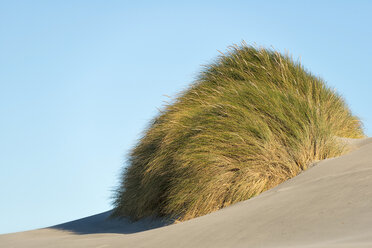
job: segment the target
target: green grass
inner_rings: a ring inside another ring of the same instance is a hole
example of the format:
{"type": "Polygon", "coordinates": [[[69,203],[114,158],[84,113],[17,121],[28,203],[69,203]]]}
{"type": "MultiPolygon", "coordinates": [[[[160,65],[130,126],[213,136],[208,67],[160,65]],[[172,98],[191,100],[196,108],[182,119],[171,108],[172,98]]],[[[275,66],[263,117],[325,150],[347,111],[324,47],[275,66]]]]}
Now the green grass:
{"type": "Polygon", "coordinates": [[[306,71],[300,63],[293,61],[290,57],[271,50],[252,47],[244,43],[239,46],[232,46],[212,64],[204,68],[196,81],[187,90],[183,92],[154,119],[138,143],[132,150],[128,159],[129,165],[123,172],[121,184],[116,192],[114,216],[128,216],[135,220],[148,216],[170,216],[181,221],[204,215],[240,201],[246,200],[297,175],[315,161],[344,154],[349,149],[338,141],[337,137],[358,138],[364,137],[360,120],[351,113],[344,100],[321,79],[306,71]]]}

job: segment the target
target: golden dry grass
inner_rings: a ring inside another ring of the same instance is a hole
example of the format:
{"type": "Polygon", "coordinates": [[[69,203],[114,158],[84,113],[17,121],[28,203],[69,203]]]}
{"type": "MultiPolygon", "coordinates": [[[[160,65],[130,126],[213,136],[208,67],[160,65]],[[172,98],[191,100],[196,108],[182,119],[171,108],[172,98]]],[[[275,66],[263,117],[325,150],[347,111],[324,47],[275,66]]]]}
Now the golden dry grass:
{"type": "Polygon", "coordinates": [[[342,98],[333,90],[326,86],[323,80],[306,71],[299,62],[294,62],[290,57],[271,50],[252,47],[244,43],[239,46],[232,46],[212,64],[204,68],[199,77],[187,90],[183,92],[155,118],[129,156],[129,166],[124,169],[121,183],[115,195],[115,216],[129,216],[134,219],[150,216],[170,216],[182,221],[207,214],[240,201],[246,200],[297,175],[313,161],[341,155],[347,151],[347,147],[337,141],[337,137],[358,138],[365,137],[359,119],[352,114],[342,98]]]}

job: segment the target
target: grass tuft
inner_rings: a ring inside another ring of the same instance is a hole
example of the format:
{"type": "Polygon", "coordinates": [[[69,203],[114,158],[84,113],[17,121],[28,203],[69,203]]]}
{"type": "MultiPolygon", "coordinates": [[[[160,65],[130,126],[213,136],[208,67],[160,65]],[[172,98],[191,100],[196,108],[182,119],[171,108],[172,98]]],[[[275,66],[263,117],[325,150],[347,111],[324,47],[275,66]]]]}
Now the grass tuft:
{"type": "Polygon", "coordinates": [[[213,63],[205,67],[197,79],[187,90],[183,92],[154,119],[139,142],[130,153],[128,167],[124,169],[121,184],[116,192],[114,216],[129,216],[135,220],[148,216],[169,216],[182,221],[207,214],[240,201],[246,200],[297,175],[315,161],[337,156],[344,154],[348,148],[338,141],[337,137],[358,138],[364,137],[360,120],[352,114],[342,98],[321,79],[306,71],[301,64],[290,57],[268,49],[253,47],[244,43],[231,47],[213,63]]]}

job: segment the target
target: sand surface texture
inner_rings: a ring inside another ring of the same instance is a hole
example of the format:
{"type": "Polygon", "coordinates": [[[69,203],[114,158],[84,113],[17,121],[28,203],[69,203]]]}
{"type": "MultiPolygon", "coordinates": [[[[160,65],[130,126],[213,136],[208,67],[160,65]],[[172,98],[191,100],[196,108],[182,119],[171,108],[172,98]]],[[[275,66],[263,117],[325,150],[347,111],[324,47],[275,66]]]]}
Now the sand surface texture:
{"type": "Polygon", "coordinates": [[[146,219],[136,223],[131,223],[126,220],[107,220],[108,212],[49,228],[10,234],[0,235],[0,247],[13,248],[27,247],[31,248],[60,247],[92,247],[96,248],[115,247],[215,247],[304,247],[308,248],[331,247],[343,248],[372,247],[372,138],[354,142],[355,150],[344,156],[319,162],[305,172],[290,180],[256,197],[205,216],[181,223],[167,226],[160,220],[151,221],[146,219]]]}

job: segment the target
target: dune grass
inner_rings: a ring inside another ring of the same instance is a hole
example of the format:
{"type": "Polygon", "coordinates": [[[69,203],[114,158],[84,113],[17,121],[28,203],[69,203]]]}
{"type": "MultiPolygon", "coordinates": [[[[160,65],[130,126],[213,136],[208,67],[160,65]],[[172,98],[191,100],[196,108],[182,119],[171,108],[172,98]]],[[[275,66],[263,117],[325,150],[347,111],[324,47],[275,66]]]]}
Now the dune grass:
{"type": "Polygon", "coordinates": [[[231,47],[213,63],[205,67],[197,79],[187,90],[183,92],[155,118],[131,152],[128,160],[129,166],[124,169],[121,184],[116,192],[114,216],[128,216],[135,220],[148,216],[170,216],[181,221],[204,215],[240,201],[246,200],[295,176],[305,169],[314,161],[341,155],[347,151],[347,147],[338,141],[337,137],[358,138],[364,137],[360,120],[351,113],[344,100],[321,79],[306,71],[301,64],[290,57],[268,49],[253,47],[243,43],[231,47]]]}

